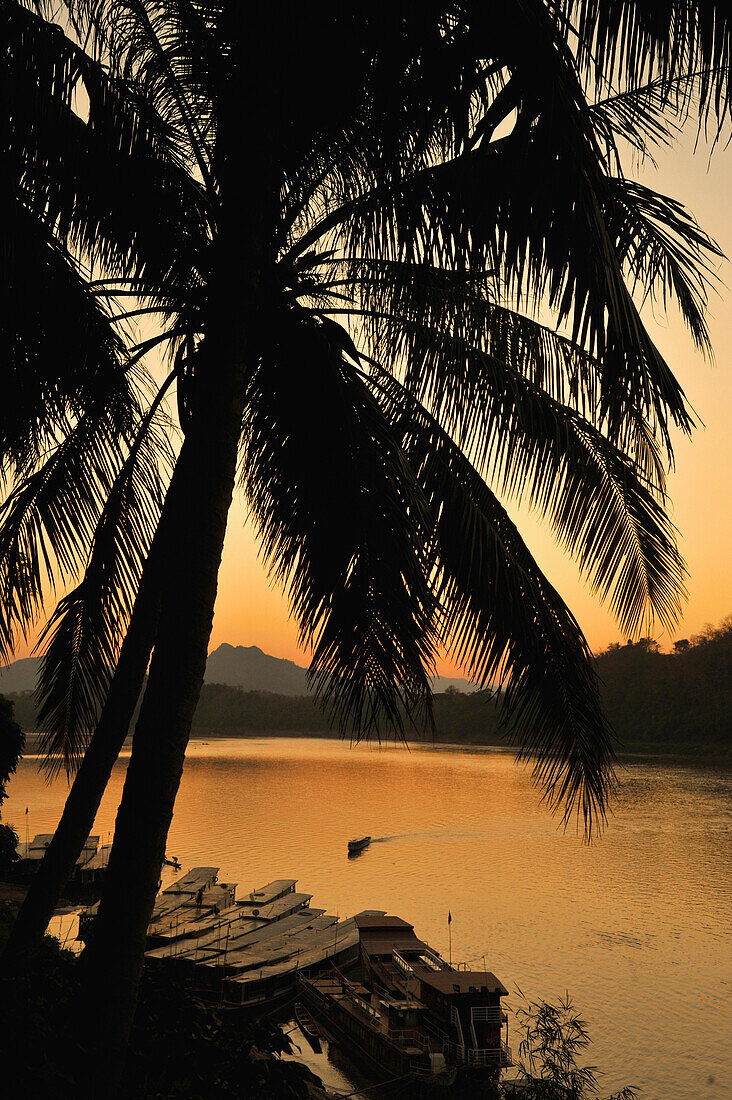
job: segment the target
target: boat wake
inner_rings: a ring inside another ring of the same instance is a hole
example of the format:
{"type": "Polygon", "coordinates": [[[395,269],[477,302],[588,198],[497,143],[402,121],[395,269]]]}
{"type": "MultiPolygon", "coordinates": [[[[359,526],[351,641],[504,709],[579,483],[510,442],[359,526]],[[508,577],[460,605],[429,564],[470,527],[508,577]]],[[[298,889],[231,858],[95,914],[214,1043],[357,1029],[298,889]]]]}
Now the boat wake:
{"type": "Polygon", "coordinates": [[[371,845],[378,843],[411,839],[418,838],[427,838],[431,840],[449,841],[458,838],[476,838],[481,836],[482,834],[478,832],[457,832],[438,830],[422,830],[424,831],[407,832],[403,833],[371,838],[371,845]]]}

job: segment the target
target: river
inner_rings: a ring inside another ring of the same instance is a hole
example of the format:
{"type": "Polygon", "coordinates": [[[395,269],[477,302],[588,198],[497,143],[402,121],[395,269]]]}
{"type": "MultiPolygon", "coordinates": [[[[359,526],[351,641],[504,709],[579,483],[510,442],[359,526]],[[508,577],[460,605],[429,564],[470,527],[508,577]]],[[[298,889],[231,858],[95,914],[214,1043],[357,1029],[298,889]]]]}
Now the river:
{"type": "MultiPolygon", "coordinates": [[[[585,1018],[594,1041],[586,1060],[604,1070],[601,1095],[627,1083],[641,1087],[641,1100],[720,1100],[732,1097],[732,974],[731,899],[732,776],[727,770],[648,760],[623,763],[613,815],[603,836],[588,847],[574,831],[563,832],[540,802],[526,770],[516,765],[511,753],[493,749],[458,750],[447,746],[379,749],[314,739],[266,738],[191,741],[167,849],[185,865],[219,865],[222,880],[238,882],[241,895],[276,877],[297,877],[299,889],[313,894],[313,904],[345,917],[365,908],[381,908],[413,922],[419,936],[448,956],[448,916],[451,912],[452,959],[491,969],[511,992],[509,1007],[520,1004],[519,988],[530,999],[554,999],[568,991],[585,1018]],[[369,832],[376,840],[357,860],[346,858],[346,840],[369,832]]],[[[36,759],[26,756],[10,784],[3,816],[22,836],[54,830],[67,790],[63,778],[49,786],[38,773],[36,759]]],[[[94,827],[106,839],[112,830],[126,765],[119,761],[94,827]]],[[[355,1078],[324,1059],[307,1060],[330,1083],[345,1091],[355,1078]]]]}

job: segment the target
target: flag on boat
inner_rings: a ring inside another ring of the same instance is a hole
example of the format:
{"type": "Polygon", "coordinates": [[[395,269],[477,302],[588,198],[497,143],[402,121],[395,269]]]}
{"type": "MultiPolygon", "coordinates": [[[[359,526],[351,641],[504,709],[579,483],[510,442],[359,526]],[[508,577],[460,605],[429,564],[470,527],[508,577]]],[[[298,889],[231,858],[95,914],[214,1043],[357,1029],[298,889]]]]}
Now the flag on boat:
{"type": "Polygon", "coordinates": [[[447,922],[449,926],[450,925],[452,920],[451,913],[452,912],[448,911],[448,918],[447,922]]]}

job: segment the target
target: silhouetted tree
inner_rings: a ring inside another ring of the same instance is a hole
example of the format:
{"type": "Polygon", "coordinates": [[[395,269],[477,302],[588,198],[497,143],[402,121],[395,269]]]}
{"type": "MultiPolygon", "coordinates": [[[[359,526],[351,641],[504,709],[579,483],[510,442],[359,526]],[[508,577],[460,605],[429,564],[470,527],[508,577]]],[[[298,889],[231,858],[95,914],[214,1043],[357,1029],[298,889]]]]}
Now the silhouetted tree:
{"type": "Polygon", "coordinates": [[[0,806],[7,796],[7,784],[12,776],[16,771],[25,743],[24,733],[20,725],[15,721],[13,703],[4,696],[0,694],[0,806]]]}
{"type": "Polygon", "coordinates": [[[88,569],[51,622],[40,689],[48,747],[74,765],[101,712],[102,748],[73,820],[87,817],[131,713],[152,654],[94,939],[83,957],[89,1026],[105,1083],[119,1078],[165,842],[204,669],[227,515],[237,473],[275,576],[286,585],[305,640],[314,643],[311,683],[337,720],[360,736],[430,710],[429,678],[437,645],[444,640],[475,682],[504,681],[503,711],[552,805],[582,816],[588,832],[602,819],[612,778],[610,741],[586,644],[574,619],[544,578],[493,490],[520,496],[541,509],[630,633],[650,611],[669,624],[677,614],[684,572],[662,497],[671,426],[688,432],[692,421],[674,376],[644,329],[628,285],[675,296],[698,344],[705,345],[705,270],[717,250],[680,205],[627,180],[620,169],[620,139],[640,150],[669,137],[664,110],[682,117],[698,102],[702,119],[727,110],[730,25],[722,4],[548,1],[391,4],[386,11],[277,3],[245,7],[216,0],[68,0],[76,41],[17,0],[1,0],[6,151],[14,206],[5,223],[4,280],[18,299],[2,337],[28,381],[2,423],[2,456],[17,484],[0,517],[0,576],[6,599],[0,637],[6,650],[42,606],[44,577],[88,569]],[[168,495],[159,405],[174,380],[183,442],[168,495]],[[153,397],[133,375],[144,353],[165,342],[170,347],[170,374],[153,397]],[[163,321],[155,335],[131,349],[119,328],[141,315],[163,321]],[[519,311],[541,301],[554,316],[552,328],[519,311]],[[120,689],[120,719],[104,727],[104,702],[120,689]],[[610,80],[623,90],[606,98],[594,94],[610,80]],[[65,357],[52,358],[60,330],[65,357]]]}
{"type": "Polygon", "coordinates": [[[622,746],[637,751],[661,751],[693,753],[698,749],[727,757],[732,749],[732,635],[726,619],[716,629],[708,627],[696,643],[692,639],[681,646],[676,642],[672,653],[662,653],[657,643],[627,647],[611,647],[598,657],[598,669],[602,682],[603,705],[622,746]]]}
{"type": "MultiPolygon", "coordinates": [[[[7,796],[7,784],[17,768],[24,746],[24,736],[21,726],[15,721],[13,705],[6,697],[0,695],[0,807],[7,796]]],[[[18,843],[18,834],[11,825],[0,822],[0,872],[16,859],[16,851],[18,843]]]]}

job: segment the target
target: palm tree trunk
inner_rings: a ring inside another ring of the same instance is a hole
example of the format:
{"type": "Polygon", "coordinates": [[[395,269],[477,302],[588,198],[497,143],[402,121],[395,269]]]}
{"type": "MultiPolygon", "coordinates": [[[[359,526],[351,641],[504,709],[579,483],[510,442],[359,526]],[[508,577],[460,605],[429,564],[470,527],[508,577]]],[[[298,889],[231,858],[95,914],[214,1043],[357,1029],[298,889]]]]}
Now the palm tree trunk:
{"type": "Polygon", "coordinates": [[[64,886],[70,876],[91,829],[114,764],[125,740],[140,692],[153,643],[157,613],[157,601],[150,585],[141,585],[134,611],[105,704],[66,801],[62,816],[15,921],[2,956],[3,971],[16,974],[44,934],[64,886]]]}
{"type": "Polygon", "coordinates": [[[81,1026],[90,1040],[92,1063],[84,1067],[90,1097],[113,1096],[121,1077],[143,963],[147,929],[159,884],[163,857],[191,725],[203,680],[217,587],[217,578],[234,483],[243,401],[243,389],[238,358],[223,368],[221,354],[208,359],[209,376],[197,384],[197,412],[185,438],[189,446],[180,481],[186,486],[187,516],[180,524],[166,561],[156,642],[115,828],[114,842],[93,936],[81,960],[81,1026]]]}
{"type": "Polygon", "coordinates": [[[112,770],[129,730],[135,707],[139,698],[155,637],[160,607],[159,595],[160,571],[165,559],[167,534],[178,529],[175,514],[185,504],[177,465],[185,458],[186,446],[184,442],[166,497],[152,545],[143,570],[128,629],[121,648],[118,661],[100,717],[68,796],[60,822],[29,889],[12,929],[2,956],[2,970],[9,973],[21,971],[25,960],[44,934],[64,885],[70,876],[92,827],[112,770]]]}

